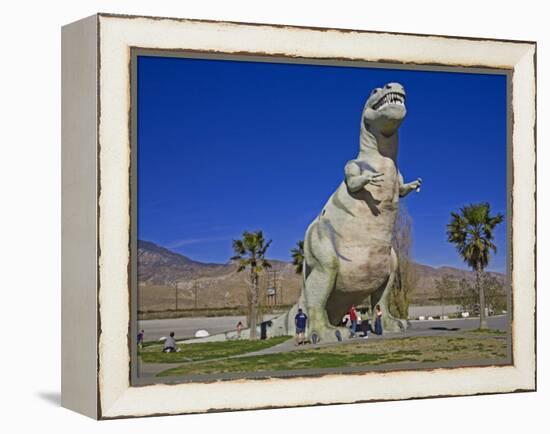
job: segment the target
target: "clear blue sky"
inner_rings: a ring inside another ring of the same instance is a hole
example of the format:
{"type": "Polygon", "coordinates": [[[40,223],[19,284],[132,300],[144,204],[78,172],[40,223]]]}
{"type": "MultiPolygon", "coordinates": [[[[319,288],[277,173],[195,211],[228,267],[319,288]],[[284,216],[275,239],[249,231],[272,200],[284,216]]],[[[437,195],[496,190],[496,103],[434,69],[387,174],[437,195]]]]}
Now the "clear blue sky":
{"type": "MultiPolygon", "coordinates": [[[[342,180],[344,164],[358,154],[360,117],[365,100],[372,88],[393,80],[402,83],[407,91],[407,116],[400,129],[399,166],[407,182],[421,176],[424,182],[420,194],[411,193],[405,200],[414,223],[414,260],[433,266],[449,265],[465,268],[453,247],[447,243],[445,231],[451,212],[468,203],[488,201],[495,212],[506,214],[506,75],[474,74],[206,60],[141,56],[138,60],[138,238],[157,243],[199,261],[225,263],[232,254],[231,241],[246,230],[262,229],[266,237],[274,240],[268,256],[288,261],[290,250],[342,180]]],[[[503,223],[496,231],[497,255],[493,256],[489,269],[504,272],[506,265],[506,227],[503,223]]]]}

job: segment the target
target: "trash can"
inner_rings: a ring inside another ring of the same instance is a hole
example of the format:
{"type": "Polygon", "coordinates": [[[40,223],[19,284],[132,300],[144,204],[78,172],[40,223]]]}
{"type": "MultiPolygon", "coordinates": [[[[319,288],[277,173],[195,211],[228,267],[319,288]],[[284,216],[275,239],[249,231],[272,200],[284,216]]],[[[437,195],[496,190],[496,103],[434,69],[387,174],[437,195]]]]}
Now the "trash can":
{"type": "Polygon", "coordinates": [[[272,321],[265,321],[260,324],[260,339],[263,340],[267,339],[267,327],[271,327],[272,323],[272,321]]]}

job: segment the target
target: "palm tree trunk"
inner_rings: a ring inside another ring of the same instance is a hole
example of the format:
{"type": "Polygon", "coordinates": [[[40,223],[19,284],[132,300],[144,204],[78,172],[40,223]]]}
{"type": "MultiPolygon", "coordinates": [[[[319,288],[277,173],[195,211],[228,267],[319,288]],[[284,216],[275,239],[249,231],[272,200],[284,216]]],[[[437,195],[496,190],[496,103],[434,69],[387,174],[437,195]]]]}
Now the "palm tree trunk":
{"type": "Polygon", "coordinates": [[[247,306],[246,315],[246,322],[247,328],[250,328],[250,324],[252,315],[252,292],[250,288],[250,286],[247,290],[246,297],[247,306]]]}
{"type": "Polygon", "coordinates": [[[478,265],[476,268],[476,284],[478,291],[479,295],[480,317],[480,329],[484,329],[488,328],[485,305],[485,293],[483,285],[481,283],[481,269],[478,265]]]}
{"type": "Polygon", "coordinates": [[[258,311],[257,313],[258,305],[258,295],[259,291],[258,284],[258,277],[256,273],[252,271],[250,276],[252,285],[251,286],[252,295],[251,293],[250,320],[250,339],[253,340],[257,339],[257,323],[258,311]]]}

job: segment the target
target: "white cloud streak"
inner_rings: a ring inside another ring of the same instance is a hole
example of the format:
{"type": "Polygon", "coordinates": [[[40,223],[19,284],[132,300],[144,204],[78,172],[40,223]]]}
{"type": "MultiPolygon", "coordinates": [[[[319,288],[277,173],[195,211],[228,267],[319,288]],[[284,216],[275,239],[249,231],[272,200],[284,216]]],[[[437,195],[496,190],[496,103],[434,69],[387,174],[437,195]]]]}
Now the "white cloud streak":
{"type": "Polygon", "coordinates": [[[188,245],[197,244],[201,244],[214,242],[221,241],[232,240],[232,236],[221,236],[219,237],[208,237],[200,238],[182,239],[173,241],[167,244],[167,248],[176,248],[188,245]]]}

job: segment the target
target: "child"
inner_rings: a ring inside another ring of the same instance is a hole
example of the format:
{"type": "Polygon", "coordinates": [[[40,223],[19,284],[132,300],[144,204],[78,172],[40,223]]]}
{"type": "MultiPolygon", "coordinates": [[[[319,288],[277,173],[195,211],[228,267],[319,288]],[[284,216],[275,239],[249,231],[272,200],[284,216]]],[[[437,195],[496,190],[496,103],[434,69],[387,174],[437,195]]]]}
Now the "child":
{"type": "Polygon", "coordinates": [[[239,321],[236,327],[237,329],[237,339],[240,339],[241,337],[241,333],[243,326],[243,325],[241,321],[239,321]]]}
{"type": "Polygon", "coordinates": [[[143,346],[144,336],[144,330],[142,330],[138,333],[137,338],[137,345],[140,350],[143,346]]]}

